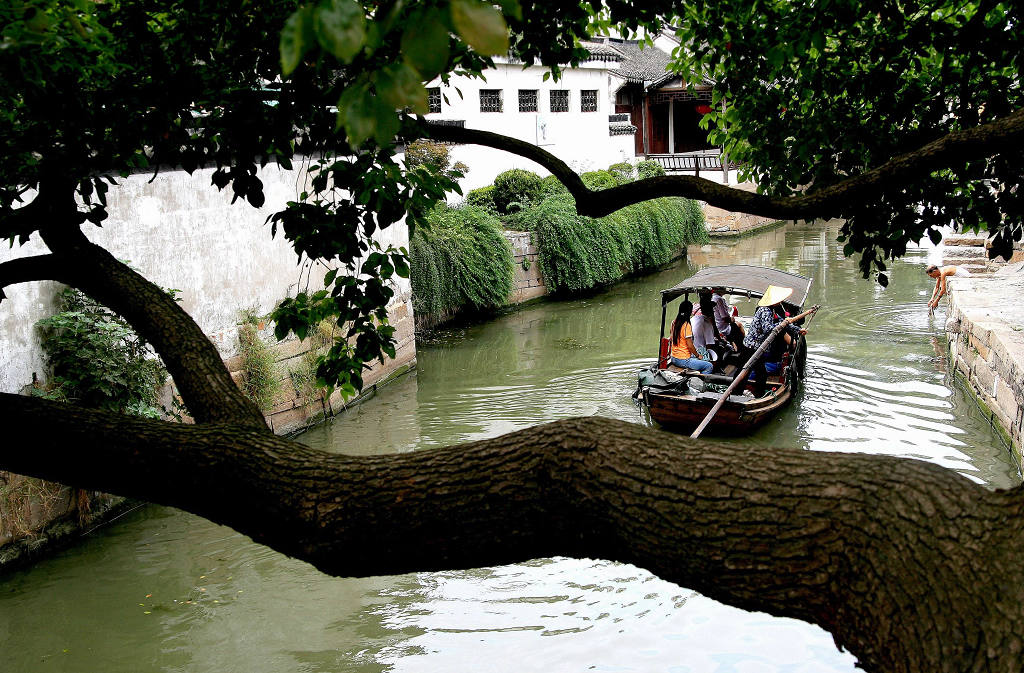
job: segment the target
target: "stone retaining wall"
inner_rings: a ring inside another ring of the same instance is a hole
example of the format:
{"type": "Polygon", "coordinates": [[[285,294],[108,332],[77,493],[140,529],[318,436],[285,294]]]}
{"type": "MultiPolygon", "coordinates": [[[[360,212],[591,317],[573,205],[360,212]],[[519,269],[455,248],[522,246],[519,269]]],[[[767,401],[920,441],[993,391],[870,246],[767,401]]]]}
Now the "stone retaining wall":
{"type": "MultiPolygon", "coordinates": [[[[385,362],[374,361],[363,373],[364,388],[357,397],[346,401],[337,389],[328,397],[321,391],[304,391],[297,381],[302,379],[295,374],[307,367],[304,356],[309,352],[311,340],[299,341],[296,337],[277,344],[273,336],[273,326],[265,326],[260,335],[275,354],[275,364],[281,386],[271,408],[265,411],[266,422],[276,434],[285,435],[298,432],[338,413],[365,396],[373,394],[377,387],[406,372],[415,365],[415,345],[414,322],[409,297],[405,296],[400,303],[393,303],[388,309],[389,323],[395,327],[396,357],[385,362]]],[[[244,382],[243,356],[239,355],[224,361],[236,383],[240,385],[244,382]]]]}
{"type": "MultiPolygon", "coordinates": [[[[730,237],[742,235],[766,227],[774,225],[778,222],[770,218],[725,210],[700,202],[705,215],[706,228],[710,237],[730,237]]],[[[751,192],[756,191],[756,185],[749,183],[741,183],[733,186],[733,188],[751,192]]]]}
{"type": "Polygon", "coordinates": [[[504,235],[512,247],[515,270],[512,293],[509,298],[509,304],[519,304],[546,295],[547,291],[538,261],[538,250],[534,243],[530,232],[505,231],[504,235]]]}
{"type": "Polygon", "coordinates": [[[1010,445],[1017,464],[1021,466],[1024,441],[1024,309],[1017,300],[1024,292],[1024,264],[1015,264],[987,277],[952,278],[948,281],[951,289],[949,315],[945,326],[951,359],[957,369],[970,384],[993,424],[1001,428],[1010,445]]]}

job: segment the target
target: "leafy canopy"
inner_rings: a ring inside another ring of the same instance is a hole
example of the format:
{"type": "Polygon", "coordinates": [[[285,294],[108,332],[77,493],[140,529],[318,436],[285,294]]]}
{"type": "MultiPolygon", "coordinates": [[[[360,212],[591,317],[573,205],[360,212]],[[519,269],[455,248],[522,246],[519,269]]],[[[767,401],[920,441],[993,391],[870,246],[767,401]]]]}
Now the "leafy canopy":
{"type": "MultiPolygon", "coordinates": [[[[667,0],[541,1],[428,0],[414,3],[379,0],[324,0],[300,4],[254,0],[168,0],[157,7],[145,0],[14,0],[0,5],[0,190],[0,236],[23,241],[38,230],[55,235],[106,217],[105,194],[111,184],[134,172],[213,166],[213,184],[258,207],[265,201],[258,169],[273,160],[288,168],[296,155],[311,158],[309,190],[269,220],[301,253],[339,267],[325,276],[327,290],[286,300],[275,313],[279,335],[291,330],[301,337],[325,319],[336,323],[341,337],[317,370],[321,380],[350,390],[359,387],[364,363],[394,351],[385,308],[393,293],[388,280],[409,273],[405,250],[377,249],[370,236],[405,217],[414,227],[446,193],[459,190],[452,177],[404,167],[397,158],[398,140],[426,136],[424,81],[457,73],[479,76],[499,53],[558,69],[587,56],[579,41],[609,28],[627,35],[669,30],[681,38],[672,65],[688,82],[714,81],[715,108],[706,118],[714,137],[770,195],[783,195],[836,183],[947,133],[995,119],[1021,107],[1019,4],[984,0],[919,2],[911,1],[672,2],[667,0]]],[[[1009,153],[924,173],[898,193],[829,213],[845,218],[846,253],[861,254],[864,273],[885,269],[885,260],[904,253],[907,243],[948,223],[997,229],[1004,242],[1021,235],[1022,191],[1016,157],[1009,153]]]]}

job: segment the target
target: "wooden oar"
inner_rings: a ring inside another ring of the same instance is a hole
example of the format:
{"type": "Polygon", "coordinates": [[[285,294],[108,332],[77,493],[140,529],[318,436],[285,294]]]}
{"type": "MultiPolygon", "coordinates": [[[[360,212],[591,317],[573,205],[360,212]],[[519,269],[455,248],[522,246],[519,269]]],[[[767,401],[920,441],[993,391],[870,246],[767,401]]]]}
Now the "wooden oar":
{"type": "Polygon", "coordinates": [[[781,331],[788,325],[810,315],[814,315],[821,306],[815,305],[810,309],[794,317],[786,318],[776,325],[746,363],[743,368],[691,435],[690,438],[697,438],[709,423],[735,389],[745,381],[750,371],[754,365],[781,331]]]}

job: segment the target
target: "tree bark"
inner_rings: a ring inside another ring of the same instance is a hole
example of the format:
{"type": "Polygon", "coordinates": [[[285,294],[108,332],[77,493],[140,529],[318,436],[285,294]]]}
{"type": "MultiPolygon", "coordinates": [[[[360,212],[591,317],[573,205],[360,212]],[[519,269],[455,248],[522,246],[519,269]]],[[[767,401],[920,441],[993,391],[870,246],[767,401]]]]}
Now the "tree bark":
{"type": "Polygon", "coordinates": [[[1024,108],[1005,117],[974,128],[953,132],[912,152],[892,158],[883,165],[816,191],[792,197],[774,198],[733,188],[699,177],[676,175],[647,178],[604,190],[590,190],[567,164],[538,146],[496,133],[445,125],[427,124],[431,138],[444,141],[482,145],[510,152],[537,162],[558,178],[575,198],[577,210],[582,216],[601,217],[626,206],[656,198],[674,196],[701,200],[722,209],[780,219],[828,219],[841,216],[851,205],[877,198],[885,193],[902,191],[908,182],[928,175],[934,171],[971,160],[1019,150],[1024,143],[1024,108]]]}
{"type": "Polygon", "coordinates": [[[570,419],[459,447],[388,456],[359,457],[325,454],[255,428],[213,423],[191,426],[119,416],[4,393],[0,398],[0,420],[14,434],[0,455],[1,469],[176,506],[237,529],[253,539],[341,576],[477,567],[556,555],[603,558],[634,564],[733,606],[801,619],[824,627],[871,671],[1016,671],[1022,642],[1017,626],[1024,610],[1019,523],[1023,504],[1020,489],[993,493],[944,468],[907,459],[782,449],[766,451],[700,442],[627,423],[599,418],[570,419]]]}

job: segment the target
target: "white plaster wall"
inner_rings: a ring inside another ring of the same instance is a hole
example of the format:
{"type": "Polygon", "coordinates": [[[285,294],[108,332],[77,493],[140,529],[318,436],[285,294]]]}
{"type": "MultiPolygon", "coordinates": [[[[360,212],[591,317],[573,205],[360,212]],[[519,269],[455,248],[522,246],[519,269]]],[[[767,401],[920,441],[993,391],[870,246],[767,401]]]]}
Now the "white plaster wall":
{"type": "MultiPolygon", "coordinates": [[[[440,113],[428,115],[428,119],[466,121],[466,127],[499,133],[541,146],[580,172],[605,168],[614,163],[634,159],[634,136],[608,136],[608,115],[614,113],[613,96],[609,89],[608,62],[584,62],[579,68],[566,69],[558,82],[543,80],[546,68],[499,62],[495,68],[486,72],[484,80],[465,77],[454,77],[446,87],[434,82],[429,86],[441,86],[443,96],[440,113]],[[503,112],[480,112],[480,89],[501,89],[503,93],[503,112]],[[519,112],[519,89],[538,89],[538,112],[519,112]],[[569,89],[569,112],[550,113],[550,90],[569,89]],[[594,112],[582,112],[580,90],[597,90],[598,109],[594,112]],[[537,132],[539,123],[547,128],[544,133],[537,132]]],[[[513,154],[489,148],[468,145],[453,147],[452,158],[469,166],[470,171],[460,184],[465,191],[490,184],[496,175],[511,168],[523,168],[545,175],[549,172],[533,162],[513,154]]]]}
{"type": "MultiPolygon", "coordinates": [[[[182,305],[227,358],[237,349],[237,324],[241,308],[254,308],[261,313],[270,311],[284,296],[293,296],[299,291],[321,289],[325,268],[318,265],[310,272],[308,259],[302,262],[280,232],[275,240],[264,220],[298,195],[307,176],[300,168],[286,172],[272,163],[260,171],[267,203],[258,210],[240,200],[232,206],[230,188],[222,193],[210,184],[212,169],[199,170],[191,175],[179,170],[161,173],[151,183],[149,175],[133,175],[108,192],[109,216],[101,228],[83,225],[86,235],[159,285],[179,289],[182,305]]],[[[8,299],[0,303],[0,391],[17,392],[32,380],[33,371],[43,378],[45,367],[34,322],[54,313],[54,296],[60,286],[52,282],[15,285],[5,289],[8,299]]],[[[48,252],[36,236],[28,244],[10,249],[0,247],[0,262],[18,257],[48,252]]],[[[382,245],[408,246],[408,230],[402,222],[374,236],[382,245]]],[[[396,278],[393,304],[406,302],[411,316],[410,281],[396,278]]]]}

